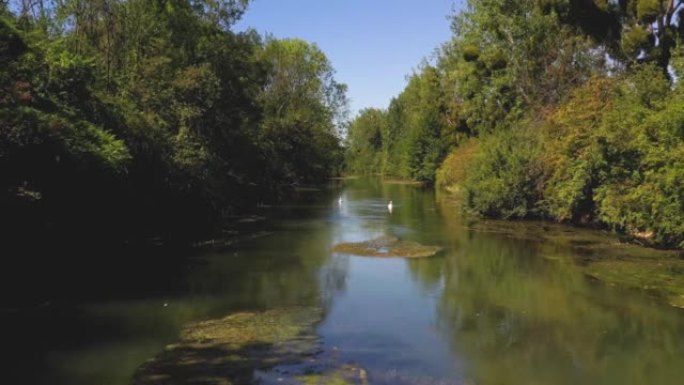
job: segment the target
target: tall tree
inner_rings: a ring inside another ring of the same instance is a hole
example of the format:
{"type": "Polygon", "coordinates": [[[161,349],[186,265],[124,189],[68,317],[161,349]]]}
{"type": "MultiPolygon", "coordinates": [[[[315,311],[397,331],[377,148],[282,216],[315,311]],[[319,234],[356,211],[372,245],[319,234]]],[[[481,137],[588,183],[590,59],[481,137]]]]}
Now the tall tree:
{"type": "Polygon", "coordinates": [[[386,135],[386,127],[387,121],[386,112],[379,109],[369,108],[360,111],[358,115],[349,126],[347,138],[347,152],[346,156],[349,162],[347,165],[348,170],[356,174],[379,173],[383,172],[383,163],[385,143],[383,141],[383,136],[386,135]]]}
{"type": "Polygon", "coordinates": [[[288,183],[317,181],[329,174],[333,169],[342,165],[341,150],[336,126],[341,123],[346,111],[347,101],[345,95],[346,85],[337,82],[334,78],[334,71],[328,59],[317,46],[298,39],[275,40],[269,37],[261,54],[262,58],[269,66],[267,79],[260,97],[264,113],[264,121],[262,125],[262,136],[278,169],[274,171],[278,178],[288,183]]]}

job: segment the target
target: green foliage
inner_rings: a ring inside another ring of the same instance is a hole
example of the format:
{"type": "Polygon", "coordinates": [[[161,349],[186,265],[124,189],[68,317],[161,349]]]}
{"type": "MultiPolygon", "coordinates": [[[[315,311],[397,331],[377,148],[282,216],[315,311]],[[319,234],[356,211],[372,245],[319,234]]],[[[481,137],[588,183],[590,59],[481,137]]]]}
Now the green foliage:
{"type": "Polygon", "coordinates": [[[627,66],[645,62],[654,63],[666,74],[673,54],[676,49],[684,31],[681,27],[678,16],[682,9],[682,2],[670,0],[622,0],[617,2],[605,1],[571,1],[573,17],[565,19],[568,23],[579,26],[585,30],[595,32],[591,34],[600,41],[615,60],[624,62],[627,66]],[[606,27],[596,27],[602,25],[606,27]]]}
{"type": "Polygon", "coordinates": [[[71,116],[52,113],[25,106],[21,106],[13,110],[0,109],[1,126],[0,145],[0,154],[5,162],[15,167],[21,167],[12,163],[12,158],[20,154],[42,146],[50,148],[58,163],[62,157],[69,157],[75,162],[81,163],[85,166],[98,167],[111,170],[122,170],[130,157],[128,150],[124,143],[116,138],[111,134],[90,123],[71,116]]]}
{"type": "MultiPolygon", "coordinates": [[[[600,52],[591,50],[591,40],[563,24],[559,15],[560,3],[512,1],[472,0],[467,11],[453,18],[454,39],[443,47],[435,66],[426,65],[410,78],[405,90],[392,101],[387,112],[387,131],[383,138],[383,160],[382,174],[434,183],[437,170],[451,148],[470,135],[482,135],[517,126],[530,111],[550,103],[557,103],[600,68],[600,52]]],[[[354,159],[358,152],[348,152],[350,165],[367,162],[354,159]]],[[[354,148],[357,138],[352,136],[350,145],[354,148]]]]}
{"type": "Polygon", "coordinates": [[[489,216],[500,216],[504,218],[521,218],[534,217],[540,215],[537,206],[541,192],[538,184],[542,170],[538,161],[540,152],[539,143],[531,132],[523,130],[503,131],[482,137],[477,152],[471,161],[463,183],[466,193],[466,198],[470,208],[481,214],[489,216]]]}
{"type": "Polygon", "coordinates": [[[681,106],[677,103],[663,103],[671,92],[663,75],[654,66],[645,66],[617,84],[608,80],[598,79],[579,89],[570,101],[551,118],[547,140],[554,155],[548,162],[550,172],[545,191],[545,203],[550,215],[561,220],[582,220],[595,219],[618,230],[634,234],[652,232],[656,242],[663,245],[676,246],[681,240],[678,234],[684,216],[681,216],[680,187],[675,181],[681,140],[681,106]]]}
{"type": "Polygon", "coordinates": [[[391,102],[387,111],[369,110],[362,111],[351,124],[348,138],[347,165],[350,171],[358,173],[379,173],[390,176],[415,180],[431,184],[435,182],[435,173],[455,140],[452,135],[457,128],[450,119],[450,101],[442,86],[446,78],[446,74],[438,68],[425,65],[420,72],[411,76],[405,90],[391,102]]]}
{"type": "Polygon", "coordinates": [[[585,85],[576,89],[570,99],[550,116],[546,125],[544,141],[549,145],[544,163],[546,167],[546,187],[544,193],[544,202],[546,209],[550,215],[560,220],[583,220],[582,216],[593,215],[594,210],[593,191],[600,182],[605,172],[606,160],[603,156],[606,144],[604,136],[598,135],[602,117],[606,110],[611,108],[609,102],[612,95],[612,83],[604,79],[593,79],[585,85]]]}
{"type": "Polygon", "coordinates": [[[26,45],[19,35],[19,33],[4,16],[0,12],[0,36],[3,38],[0,41],[0,64],[6,64],[10,61],[15,59],[27,50],[26,45]]]}
{"type": "Polygon", "coordinates": [[[681,86],[670,82],[664,68],[679,74],[681,50],[677,45],[681,39],[674,29],[672,18],[678,7],[659,1],[602,2],[544,1],[537,2],[473,0],[468,11],[454,18],[455,37],[443,52],[441,62],[446,74],[441,87],[450,86],[456,102],[450,110],[456,119],[466,123],[464,132],[479,137],[459,144],[438,170],[438,185],[451,191],[464,193],[470,209],[483,215],[508,218],[545,217],[557,220],[605,226],[657,245],[669,247],[684,247],[684,185],[681,181],[684,123],[681,86]],[[611,25],[604,31],[592,29],[588,21],[618,20],[623,34],[616,34],[611,25]],[[612,55],[608,63],[599,58],[601,54],[612,55]],[[617,41],[623,51],[614,50],[617,41]]]}
{"type": "Polygon", "coordinates": [[[358,174],[381,173],[383,168],[382,161],[382,157],[384,145],[383,140],[383,135],[387,130],[387,121],[386,112],[378,109],[363,109],[349,126],[347,136],[348,144],[346,158],[348,160],[347,169],[353,173],[358,174]]]}
{"type": "Polygon", "coordinates": [[[621,41],[623,51],[631,57],[637,57],[639,53],[652,47],[653,41],[652,35],[641,25],[637,25],[623,33],[622,42],[621,41]]]}
{"type": "Polygon", "coordinates": [[[479,152],[479,140],[475,139],[470,139],[459,145],[454,151],[449,154],[437,171],[436,178],[436,184],[438,188],[444,189],[456,193],[463,192],[463,185],[472,166],[473,161],[475,157],[479,152]]]}
{"type": "Polygon", "coordinates": [[[557,102],[575,86],[585,80],[594,70],[601,59],[589,50],[590,41],[562,23],[560,12],[560,3],[518,1],[504,2],[488,0],[469,1],[469,10],[453,18],[454,37],[452,45],[457,57],[468,57],[468,60],[443,59],[460,99],[460,113],[470,129],[482,133],[488,133],[502,126],[514,125],[529,110],[544,104],[557,102]],[[478,51],[477,58],[469,52],[478,51]]]}
{"type": "Polygon", "coordinates": [[[571,97],[546,119],[543,135],[526,136],[524,129],[516,130],[514,136],[503,131],[482,139],[482,152],[470,166],[464,184],[468,190],[470,207],[485,215],[509,217],[548,216],[558,220],[602,223],[618,231],[649,239],[657,245],[683,247],[684,201],[684,185],[681,181],[684,115],[684,105],[678,102],[663,103],[673,95],[664,76],[655,66],[645,66],[624,79],[594,79],[576,90],[571,97]],[[539,140],[544,152],[532,145],[539,140]]]}
{"type": "Polygon", "coordinates": [[[462,54],[465,61],[470,62],[476,61],[480,56],[481,52],[480,53],[480,49],[477,45],[471,44],[467,45],[462,46],[462,54]]]}
{"type": "Polygon", "coordinates": [[[639,20],[647,24],[653,23],[661,13],[663,10],[663,0],[636,0],[636,13],[639,20]]]}
{"type": "Polygon", "coordinates": [[[323,52],[316,46],[297,39],[279,40],[269,39],[260,55],[269,66],[267,80],[259,97],[265,115],[261,130],[261,134],[266,145],[269,156],[273,161],[273,177],[286,183],[313,182],[319,181],[330,175],[336,167],[342,153],[335,131],[335,123],[344,115],[346,86],[335,81],[333,68],[323,52]]]}
{"type": "Polygon", "coordinates": [[[376,171],[379,156],[382,160],[382,174],[432,182],[445,189],[463,195],[470,210],[486,216],[513,218],[541,217],[607,227],[666,247],[684,247],[684,190],[680,162],[684,136],[680,82],[672,84],[670,74],[681,72],[681,31],[674,17],[683,5],[672,2],[650,1],[518,1],[470,0],[468,10],[453,18],[454,38],[441,50],[436,67],[427,66],[411,77],[405,90],[393,100],[384,115],[384,124],[368,124],[361,115],[352,127],[347,163],[353,172],[376,171]],[[378,127],[384,127],[378,140],[378,127]]]}
{"type": "Polygon", "coordinates": [[[615,113],[607,114],[604,121],[610,152],[608,176],[603,184],[597,188],[596,199],[600,220],[618,230],[633,234],[645,234],[657,244],[673,247],[684,247],[684,184],[682,180],[682,152],[684,148],[684,106],[677,94],[672,95],[662,75],[655,73],[656,69],[647,67],[639,70],[633,79],[626,80],[616,104],[615,113]],[[673,99],[665,104],[667,98],[673,99]],[[649,83],[644,79],[653,79],[649,83]]]}
{"type": "MultiPolygon", "coordinates": [[[[0,208],[5,214],[0,229],[22,237],[50,237],[67,241],[73,237],[112,242],[155,238],[180,243],[203,237],[228,214],[283,195],[292,183],[319,181],[335,173],[343,162],[340,141],[336,134],[346,106],[345,86],[334,81],[332,65],[318,47],[299,40],[263,40],[253,32],[233,33],[228,29],[244,11],[248,0],[88,1],[49,2],[42,13],[14,16],[3,7],[0,11],[0,169],[0,208]]],[[[7,9],[22,10],[18,1],[7,9]]]]}
{"type": "Polygon", "coordinates": [[[449,143],[445,143],[440,136],[446,125],[444,113],[445,102],[441,86],[440,74],[436,68],[426,66],[419,75],[412,77],[403,95],[407,99],[406,119],[401,130],[406,133],[404,145],[408,150],[408,174],[413,179],[433,184],[436,170],[446,155],[449,143]]]}

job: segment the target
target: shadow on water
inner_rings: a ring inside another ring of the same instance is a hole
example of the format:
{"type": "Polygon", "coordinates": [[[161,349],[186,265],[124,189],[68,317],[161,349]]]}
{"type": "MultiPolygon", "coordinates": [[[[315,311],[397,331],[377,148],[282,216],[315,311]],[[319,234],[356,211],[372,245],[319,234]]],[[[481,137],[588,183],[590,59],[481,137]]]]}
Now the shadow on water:
{"type": "MultiPolygon", "coordinates": [[[[4,362],[0,383],[45,384],[128,384],[132,375],[141,364],[178,340],[178,333],[187,324],[197,320],[222,317],[235,311],[293,305],[320,306],[324,299],[320,284],[336,286],[338,291],[344,266],[325,267],[329,245],[329,230],[326,226],[329,190],[305,192],[292,201],[292,206],[263,208],[263,216],[269,219],[250,221],[230,228],[230,242],[213,242],[220,247],[205,247],[203,252],[157,248],[124,250],[117,263],[97,265],[98,257],[121,251],[103,250],[72,259],[88,265],[54,263],[60,268],[49,269],[34,265],[30,283],[18,280],[3,280],[4,293],[19,304],[5,302],[0,312],[0,337],[3,341],[4,362]],[[87,271],[92,273],[88,276],[79,276],[78,271],[87,271]],[[39,285],[39,290],[32,290],[31,285],[39,285]]],[[[31,269],[30,262],[21,267],[31,269]]]]}

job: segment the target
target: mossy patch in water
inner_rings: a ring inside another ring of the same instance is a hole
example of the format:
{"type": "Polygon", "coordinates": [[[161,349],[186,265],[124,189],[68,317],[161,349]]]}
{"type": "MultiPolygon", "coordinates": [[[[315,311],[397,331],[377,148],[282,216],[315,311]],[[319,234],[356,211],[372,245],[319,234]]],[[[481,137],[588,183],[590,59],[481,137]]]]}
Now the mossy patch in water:
{"type": "Polygon", "coordinates": [[[622,240],[609,232],[578,228],[545,222],[497,221],[481,221],[471,223],[468,227],[474,231],[485,233],[496,233],[502,236],[529,242],[530,247],[536,247],[542,257],[555,260],[573,260],[585,274],[609,285],[645,291],[652,295],[663,299],[673,306],[684,308],[684,253],[677,250],[666,250],[650,248],[622,240]]]}
{"type": "Polygon", "coordinates": [[[307,374],[294,377],[303,385],[369,385],[367,372],[362,368],[350,365],[344,365],[344,366],[319,374],[307,374]]]}
{"type": "Polygon", "coordinates": [[[167,350],[145,363],[137,372],[132,382],[133,385],[215,384],[227,385],[251,383],[254,370],[260,369],[264,370],[278,365],[297,362],[304,357],[313,355],[319,351],[319,339],[314,333],[314,326],[322,317],[321,308],[305,307],[275,309],[262,312],[245,312],[233,314],[223,318],[189,324],[181,331],[181,343],[168,346],[167,350]]]}
{"type": "Polygon", "coordinates": [[[590,264],[586,267],[588,274],[606,283],[624,286],[636,289],[645,290],[664,297],[673,306],[684,308],[684,260],[664,259],[662,260],[646,261],[642,260],[636,261],[612,260],[597,261],[590,264]]]}
{"type": "Polygon", "coordinates": [[[253,312],[244,312],[233,314],[221,319],[205,321],[187,325],[181,333],[182,342],[191,343],[227,345],[237,348],[250,344],[265,343],[275,343],[295,338],[307,327],[311,325],[312,321],[320,317],[319,309],[302,307],[293,309],[289,308],[275,309],[257,313],[253,312]]]}
{"type": "Polygon", "coordinates": [[[334,246],[333,251],[335,252],[374,257],[395,257],[418,258],[435,256],[443,249],[437,246],[427,246],[416,242],[401,240],[398,238],[390,236],[383,236],[368,241],[353,243],[341,243],[334,246]]]}

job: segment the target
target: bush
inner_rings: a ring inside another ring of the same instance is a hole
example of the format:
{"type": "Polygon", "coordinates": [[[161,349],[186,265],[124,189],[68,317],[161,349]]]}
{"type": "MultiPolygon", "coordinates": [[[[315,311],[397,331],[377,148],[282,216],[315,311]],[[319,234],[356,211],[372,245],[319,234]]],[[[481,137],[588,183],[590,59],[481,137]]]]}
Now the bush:
{"type": "Polygon", "coordinates": [[[543,138],[546,150],[544,155],[545,175],[543,207],[555,219],[563,221],[587,221],[594,215],[594,203],[593,198],[594,188],[599,184],[607,166],[604,154],[605,138],[599,134],[599,128],[605,113],[612,108],[609,101],[613,94],[613,84],[608,79],[594,79],[575,90],[571,98],[552,113],[544,125],[543,138]]]}
{"type": "Polygon", "coordinates": [[[446,189],[454,192],[461,190],[467,175],[467,170],[471,167],[474,156],[479,150],[479,141],[475,137],[466,141],[449,154],[437,171],[436,178],[436,184],[438,188],[446,189]]]}
{"type": "Polygon", "coordinates": [[[616,113],[606,117],[605,130],[614,134],[610,138],[614,156],[609,159],[611,166],[606,180],[596,191],[599,220],[617,230],[650,238],[657,244],[668,247],[684,247],[684,136],[682,132],[684,125],[684,103],[678,93],[645,99],[644,94],[653,95],[658,82],[654,81],[634,88],[637,93],[627,93],[619,103],[616,113]],[[616,127],[618,123],[623,123],[623,130],[616,127]],[[646,103],[655,107],[645,109],[646,103]]]}
{"type": "Polygon", "coordinates": [[[507,218],[521,218],[536,217],[540,215],[538,204],[541,197],[540,184],[542,170],[539,162],[540,156],[539,142],[530,130],[524,127],[514,131],[500,131],[482,138],[465,178],[465,186],[468,205],[475,211],[483,215],[507,218]]]}

